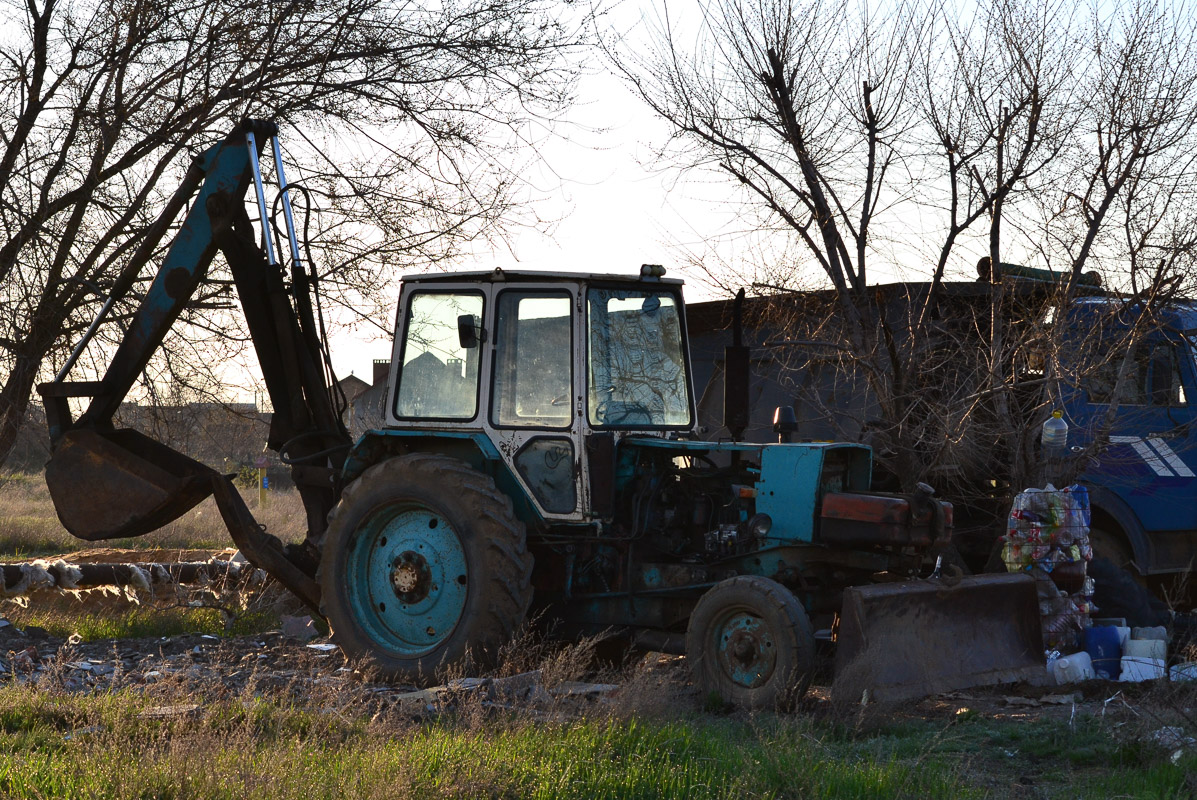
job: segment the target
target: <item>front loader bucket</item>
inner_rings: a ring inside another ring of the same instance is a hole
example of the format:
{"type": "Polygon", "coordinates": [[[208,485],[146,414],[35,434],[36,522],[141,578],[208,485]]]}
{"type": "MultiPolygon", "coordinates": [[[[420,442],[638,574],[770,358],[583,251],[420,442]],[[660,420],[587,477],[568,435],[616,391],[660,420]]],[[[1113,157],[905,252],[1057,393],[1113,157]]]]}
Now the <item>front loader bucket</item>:
{"type": "Polygon", "coordinates": [[[952,587],[938,580],[897,582],[845,589],[837,640],[836,673],[831,695],[836,702],[852,703],[864,700],[897,701],[976,686],[1043,678],[1046,672],[1035,580],[1026,574],[968,576],[952,587]]]}
{"type": "Polygon", "coordinates": [[[72,535],[90,541],[138,536],[161,527],[182,515],[212,493],[215,471],[133,430],[98,431],[87,427],[69,431],[60,438],[46,467],[45,479],[61,522],[72,535]]]}

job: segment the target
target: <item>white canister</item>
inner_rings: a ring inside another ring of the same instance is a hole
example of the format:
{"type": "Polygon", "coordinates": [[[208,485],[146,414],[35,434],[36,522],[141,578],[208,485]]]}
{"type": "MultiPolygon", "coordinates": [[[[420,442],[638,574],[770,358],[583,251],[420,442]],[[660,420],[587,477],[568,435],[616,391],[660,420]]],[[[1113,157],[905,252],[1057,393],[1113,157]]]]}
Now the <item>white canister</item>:
{"type": "Polygon", "coordinates": [[[1124,644],[1123,656],[1140,659],[1161,660],[1165,659],[1167,654],[1167,642],[1161,639],[1136,639],[1132,638],[1124,644]]]}
{"type": "Polygon", "coordinates": [[[1083,651],[1066,656],[1062,656],[1051,663],[1050,668],[1053,676],[1059,685],[1074,683],[1094,678],[1095,674],[1089,654],[1083,651]]]}

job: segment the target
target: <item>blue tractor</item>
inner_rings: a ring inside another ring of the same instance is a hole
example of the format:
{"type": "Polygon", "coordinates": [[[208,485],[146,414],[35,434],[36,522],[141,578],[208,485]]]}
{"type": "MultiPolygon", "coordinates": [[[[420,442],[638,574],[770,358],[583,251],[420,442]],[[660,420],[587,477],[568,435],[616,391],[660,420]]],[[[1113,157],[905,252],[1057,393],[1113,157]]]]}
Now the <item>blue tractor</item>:
{"type": "MultiPolygon", "coordinates": [[[[877,583],[915,577],[951,539],[953,508],[924,487],[912,495],[870,494],[871,451],[858,444],[790,443],[786,409],[778,409],[778,444],[698,441],[681,284],[651,264],[633,276],[500,271],[412,276],[401,287],[386,408],[373,429],[352,442],[341,421],[312,308],[315,280],[291,234],[291,271],[255,239],[243,197],[254,184],[261,219],[267,209],[257,158],[275,129],[250,122],[199,158],[180,197],[199,192],[102,382],[67,382],[68,365],[44,387],[54,448],[46,477],[64,526],[83,539],[145,534],[213,494],[238,547],[327,619],[344,653],[372,672],[394,680],[431,680],[444,665],[491,660],[530,618],[561,636],[602,635],[631,646],[687,654],[700,687],[739,705],[787,705],[802,695],[814,669],[817,637],[840,640],[839,660],[876,662],[879,646],[890,660],[916,662],[902,648],[951,652],[896,682],[873,670],[852,687],[891,687],[893,695],[966,685],[1043,666],[1034,588],[1019,576],[877,583]],[[308,512],[308,536],[301,546],[283,547],[257,525],[227,477],[134,431],[114,429],[111,415],[220,250],[230,265],[275,410],[268,445],[288,462],[308,512]],[[66,398],[92,397],[88,410],[74,420],[66,398]]],[[[728,348],[729,376],[747,374],[747,348],[728,348]]],[[[747,415],[747,396],[730,386],[728,419],[747,415]]]]}

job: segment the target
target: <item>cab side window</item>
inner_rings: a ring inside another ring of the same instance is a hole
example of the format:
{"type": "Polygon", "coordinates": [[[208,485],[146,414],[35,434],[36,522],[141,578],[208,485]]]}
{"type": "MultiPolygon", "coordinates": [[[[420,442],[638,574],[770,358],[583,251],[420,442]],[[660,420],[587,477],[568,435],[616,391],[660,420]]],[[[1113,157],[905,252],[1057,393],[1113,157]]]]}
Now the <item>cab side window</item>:
{"type": "Polygon", "coordinates": [[[1185,346],[1168,342],[1144,342],[1136,346],[1128,372],[1121,387],[1117,386],[1118,373],[1121,367],[1121,359],[1116,355],[1087,373],[1082,382],[1090,403],[1105,404],[1116,402],[1120,405],[1173,407],[1187,405],[1187,399],[1181,376],[1180,361],[1188,351],[1185,346]]]}
{"type": "Polygon", "coordinates": [[[477,293],[422,292],[412,296],[409,303],[394,412],[400,418],[421,419],[470,420],[477,414],[480,349],[477,344],[462,343],[460,332],[461,319],[482,320],[483,297],[477,293]]]}

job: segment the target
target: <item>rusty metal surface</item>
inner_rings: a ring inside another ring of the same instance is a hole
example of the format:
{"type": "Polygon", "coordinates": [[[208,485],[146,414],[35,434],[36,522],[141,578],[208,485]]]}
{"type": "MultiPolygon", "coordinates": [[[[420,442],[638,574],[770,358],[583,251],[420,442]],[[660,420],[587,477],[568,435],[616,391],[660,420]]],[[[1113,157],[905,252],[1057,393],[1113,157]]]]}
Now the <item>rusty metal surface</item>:
{"type": "Polygon", "coordinates": [[[82,428],[66,432],[56,445],[46,468],[45,479],[60,520],[71,535],[90,541],[138,536],[161,527],[188,511],[212,492],[213,470],[131,429],[105,432],[82,428]]]}
{"type": "Polygon", "coordinates": [[[967,687],[1039,679],[1046,673],[1035,581],[1027,575],[984,575],[965,578],[956,586],[948,586],[938,580],[912,581],[850,588],[845,590],[838,637],[833,698],[841,702],[859,702],[867,690],[869,699],[880,701],[904,700],[967,687]]]}
{"type": "Polygon", "coordinates": [[[84,427],[66,432],[58,441],[44,475],[61,522],[76,537],[88,540],[135,537],[157,529],[194,507],[209,494],[214,495],[217,506],[235,544],[250,562],[268,572],[319,614],[319,588],[313,577],[287,558],[280,541],[262,530],[229,480],[212,469],[133,430],[100,431],[84,427]]]}

